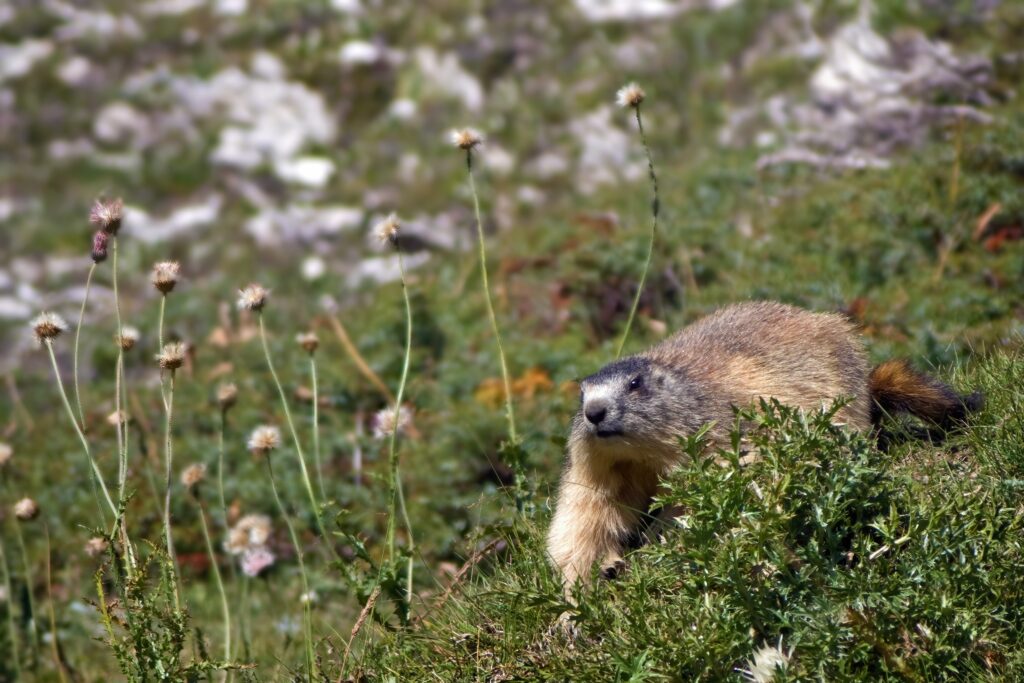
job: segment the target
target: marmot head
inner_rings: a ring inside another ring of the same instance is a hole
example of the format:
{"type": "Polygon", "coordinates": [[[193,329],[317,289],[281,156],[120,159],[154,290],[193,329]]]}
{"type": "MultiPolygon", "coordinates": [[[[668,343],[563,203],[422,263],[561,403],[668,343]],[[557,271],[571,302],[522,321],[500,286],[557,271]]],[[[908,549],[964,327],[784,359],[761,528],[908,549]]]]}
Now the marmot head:
{"type": "Polygon", "coordinates": [[[574,436],[585,439],[599,450],[619,453],[628,456],[631,449],[678,451],[679,438],[697,430],[703,423],[700,391],[683,370],[665,365],[645,357],[637,356],[620,360],[610,364],[581,382],[581,407],[574,426],[574,436]]]}

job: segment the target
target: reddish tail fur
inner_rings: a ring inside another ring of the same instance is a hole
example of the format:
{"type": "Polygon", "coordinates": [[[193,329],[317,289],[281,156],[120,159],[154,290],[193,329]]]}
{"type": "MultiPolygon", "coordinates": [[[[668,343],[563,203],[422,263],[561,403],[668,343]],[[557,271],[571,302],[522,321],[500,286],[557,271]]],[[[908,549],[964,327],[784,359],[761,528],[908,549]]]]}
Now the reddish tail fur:
{"type": "Polygon", "coordinates": [[[979,409],[983,403],[983,396],[978,392],[968,395],[961,395],[945,384],[913,369],[906,360],[890,360],[879,365],[870,373],[869,388],[871,399],[871,422],[877,426],[885,415],[908,413],[942,429],[948,429],[964,422],[969,414],[979,409]]]}

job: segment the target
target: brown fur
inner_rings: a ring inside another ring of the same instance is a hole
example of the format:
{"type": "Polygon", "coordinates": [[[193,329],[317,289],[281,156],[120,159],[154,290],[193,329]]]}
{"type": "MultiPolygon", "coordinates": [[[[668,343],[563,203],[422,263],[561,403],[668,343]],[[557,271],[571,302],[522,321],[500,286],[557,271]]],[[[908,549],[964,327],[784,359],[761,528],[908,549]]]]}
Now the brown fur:
{"type": "Polygon", "coordinates": [[[662,477],[684,458],[678,441],[710,422],[709,445],[725,444],[734,425],[733,406],[746,407],[765,397],[806,410],[817,410],[841,397],[849,401],[836,415],[836,422],[857,430],[867,430],[886,412],[906,411],[940,425],[962,416],[970,406],[948,387],[914,371],[903,361],[886,362],[869,374],[863,344],[852,323],[841,315],[816,313],[777,303],[759,302],[729,306],[704,318],[643,353],[611,364],[581,383],[581,407],[573,421],[555,514],[549,531],[548,550],[569,588],[578,578],[586,581],[595,562],[609,573],[622,564],[623,549],[636,535],[662,477]]]}

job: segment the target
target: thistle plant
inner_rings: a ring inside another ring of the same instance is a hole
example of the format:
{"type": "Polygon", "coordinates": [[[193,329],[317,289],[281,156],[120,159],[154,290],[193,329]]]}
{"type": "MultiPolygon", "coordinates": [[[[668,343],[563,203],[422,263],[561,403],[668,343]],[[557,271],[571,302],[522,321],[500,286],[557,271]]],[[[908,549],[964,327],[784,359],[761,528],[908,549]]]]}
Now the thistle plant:
{"type": "Polygon", "coordinates": [[[218,435],[218,461],[217,478],[219,501],[221,510],[223,528],[228,529],[228,514],[224,489],[224,472],[225,438],[227,426],[227,417],[228,413],[237,401],[238,393],[237,386],[233,383],[224,383],[218,387],[216,396],[220,417],[218,435]]]}
{"type": "Polygon", "coordinates": [[[292,437],[304,484],[314,515],[318,529],[331,555],[337,557],[323,523],[318,502],[314,493],[304,454],[291,412],[287,397],[272,360],[266,334],[263,313],[269,295],[268,291],[258,284],[251,284],[239,292],[237,305],[240,310],[252,312],[257,316],[260,339],[266,362],[279,396],[288,426],[292,437]]]}
{"type": "MultiPolygon", "coordinates": [[[[303,595],[309,595],[310,591],[303,550],[290,515],[279,494],[274,475],[271,454],[280,447],[281,439],[280,431],[276,427],[265,425],[256,428],[252,433],[248,442],[249,449],[256,457],[264,460],[274,499],[279,512],[287,527],[296,555],[299,568],[303,595]]],[[[311,602],[303,601],[304,641],[308,681],[316,678],[316,660],[313,648],[311,602]]]]}
{"type": "Polygon", "coordinates": [[[407,610],[411,603],[413,580],[413,553],[414,545],[412,528],[405,506],[400,479],[397,440],[403,420],[404,408],[402,404],[410,366],[412,337],[412,314],[402,252],[399,245],[400,224],[395,214],[391,214],[377,226],[377,234],[382,243],[391,245],[397,253],[406,320],[403,361],[400,379],[395,395],[394,408],[378,416],[377,425],[377,434],[388,437],[389,487],[389,505],[386,541],[389,562],[394,562],[397,505],[400,501],[409,540],[409,554],[406,577],[406,592],[405,596],[407,610]]]}
{"type": "Polygon", "coordinates": [[[163,521],[168,558],[174,577],[174,594],[175,608],[180,609],[177,562],[173,541],[170,508],[173,465],[173,440],[172,435],[174,392],[176,371],[184,364],[186,348],[182,342],[173,342],[164,346],[161,352],[156,357],[161,373],[161,383],[163,387],[167,376],[164,400],[165,412],[165,479],[163,521]]]}
{"type": "Polygon", "coordinates": [[[32,564],[29,559],[28,553],[21,528],[21,524],[31,522],[39,516],[40,510],[38,505],[33,499],[26,497],[14,504],[13,511],[15,518],[14,528],[22,559],[26,590],[26,594],[29,617],[28,621],[30,630],[33,658],[38,657],[39,637],[38,631],[37,614],[33,593],[34,580],[32,570],[32,564]]]}
{"type": "Polygon", "coordinates": [[[218,561],[211,538],[205,506],[201,494],[201,484],[204,480],[206,475],[206,464],[196,463],[184,469],[181,475],[181,482],[194,501],[198,510],[201,528],[216,586],[220,595],[222,612],[224,635],[224,661],[228,663],[232,662],[232,630],[231,617],[228,599],[221,575],[218,561]]]}
{"type": "Polygon", "coordinates": [[[74,393],[80,423],[84,429],[85,421],[79,382],[79,359],[80,339],[86,311],[90,295],[92,282],[97,266],[107,259],[108,253],[109,234],[102,230],[98,230],[93,237],[91,255],[92,262],[87,275],[81,307],[76,328],[73,352],[73,371],[74,393]]]}
{"type": "Polygon", "coordinates": [[[660,204],[657,179],[652,158],[643,127],[640,107],[645,98],[645,93],[636,83],[630,83],[620,89],[616,95],[616,101],[619,106],[633,109],[637,123],[642,143],[647,157],[649,174],[653,195],[651,206],[652,219],[647,253],[639,282],[622,335],[616,349],[615,357],[620,358],[629,335],[639,304],[647,278],[656,242],[660,204]]]}
{"type": "Polygon", "coordinates": [[[508,427],[508,443],[504,446],[512,455],[510,462],[515,474],[515,495],[517,508],[524,511],[529,494],[526,482],[525,458],[519,443],[512,400],[511,382],[489,284],[486,248],[479,198],[476,188],[473,166],[473,151],[483,143],[483,135],[472,128],[451,131],[450,140],[455,147],[465,152],[468,180],[473,202],[477,233],[482,286],[488,315],[495,339],[501,369],[508,427]]]}
{"type": "MultiPolygon", "coordinates": [[[[53,341],[67,329],[67,324],[59,315],[48,312],[43,312],[32,321],[31,325],[36,339],[40,345],[46,348],[50,359],[59,393],[61,397],[67,413],[78,436],[94,477],[94,483],[102,492],[106,503],[115,520],[118,518],[118,509],[111,497],[100,470],[91,453],[88,441],[71,405],[62,380],[53,345],[53,341]]],[[[102,504],[97,500],[101,515],[103,515],[102,504]]]]}
{"type": "Polygon", "coordinates": [[[312,390],[312,431],[314,458],[318,487],[321,499],[326,500],[326,496],[323,478],[320,448],[319,423],[319,404],[318,375],[315,355],[319,345],[319,339],[313,331],[298,334],[295,341],[309,354],[310,371],[312,390]]]}

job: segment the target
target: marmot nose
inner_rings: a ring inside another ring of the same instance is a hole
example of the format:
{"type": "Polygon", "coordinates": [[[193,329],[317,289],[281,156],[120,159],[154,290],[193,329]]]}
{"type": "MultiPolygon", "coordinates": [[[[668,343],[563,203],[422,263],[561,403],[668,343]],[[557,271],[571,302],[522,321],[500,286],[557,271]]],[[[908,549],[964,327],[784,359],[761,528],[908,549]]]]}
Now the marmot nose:
{"type": "Polygon", "coordinates": [[[603,421],[607,413],[607,408],[603,405],[592,405],[585,407],[584,411],[586,419],[592,424],[597,425],[603,421]]]}

